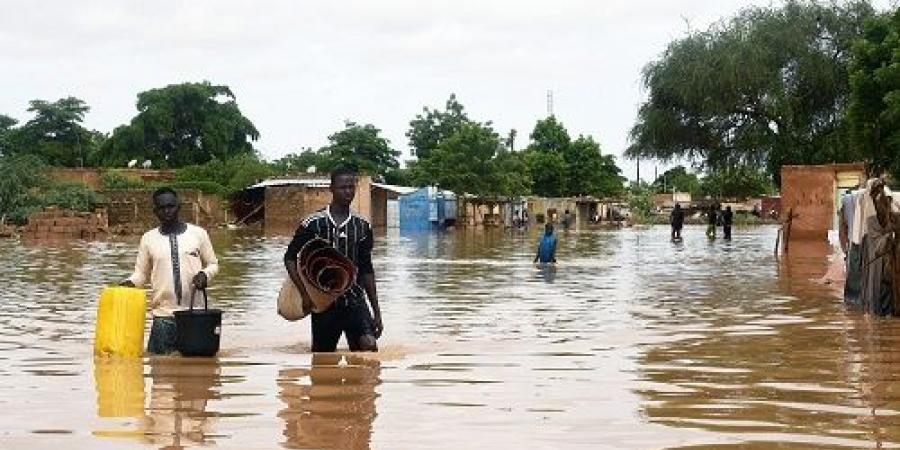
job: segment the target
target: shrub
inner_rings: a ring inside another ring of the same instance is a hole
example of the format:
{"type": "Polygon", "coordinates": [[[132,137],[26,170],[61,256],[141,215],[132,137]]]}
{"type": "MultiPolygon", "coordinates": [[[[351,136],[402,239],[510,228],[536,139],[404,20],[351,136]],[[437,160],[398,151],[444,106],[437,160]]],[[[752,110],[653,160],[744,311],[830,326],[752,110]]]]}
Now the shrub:
{"type": "Polygon", "coordinates": [[[138,189],[146,187],[146,185],[140,177],[120,172],[122,171],[113,170],[109,170],[102,173],[101,180],[102,184],[105,189],[138,189]]]}
{"type": "Polygon", "coordinates": [[[45,207],[48,206],[56,206],[60,208],[84,212],[91,211],[98,205],[105,203],[105,198],[82,183],[75,183],[65,182],[63,183],[56,183],[49,187],[43,194],[40,199],[40,204],[45,207]]]}

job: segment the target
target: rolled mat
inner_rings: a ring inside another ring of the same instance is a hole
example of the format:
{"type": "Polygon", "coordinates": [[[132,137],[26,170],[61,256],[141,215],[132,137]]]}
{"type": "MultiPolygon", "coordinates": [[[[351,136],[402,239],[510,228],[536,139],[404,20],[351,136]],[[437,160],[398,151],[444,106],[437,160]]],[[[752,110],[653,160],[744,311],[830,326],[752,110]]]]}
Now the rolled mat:
{"type": "MultiPolygon", "coordinates": [[[[312,312],[321,312],[326,310],[342,295],[351,287],[356,280],[357,270],[353,262],[333,247],[324,239],[317,238],[311,240],[304,245],[298,254],[298,272],[302,283],[312,302],[312,312]]],[[[284,318],[292,321],[301,319],[311,312],[303,309],[301,294],[289,276],[283,282],[278,299],[278,313],[284,318]]]]}

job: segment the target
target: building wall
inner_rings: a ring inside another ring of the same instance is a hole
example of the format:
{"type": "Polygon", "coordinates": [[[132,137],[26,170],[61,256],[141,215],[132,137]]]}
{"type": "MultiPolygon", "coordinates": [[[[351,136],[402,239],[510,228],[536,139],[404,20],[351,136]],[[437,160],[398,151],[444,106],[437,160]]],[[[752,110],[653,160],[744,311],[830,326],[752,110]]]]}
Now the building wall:
{"type": "MultiPolygon", "coordinates": [[[[285,186],[274,186],[265,188],[265,226],[267,230],[278,232],[292,232],[302,219],[316,211],[325,208],[331,201],[331,193],[328,187],[316,187],[301,185],[287,185],[285,186]]],[[[356,195],[350,207],[371,222],[371,208],[372,204],[371,191],[371,177],[359,177],[356,195]]]]}
{"type": "MultiPolygon", "coordinates": [[[[140,233],[158,225],[158,220],[153,211],[152,190],[146,189],[124,189],[120,190],[106,190],[101,192],[107,200],[108,226],[120,228],[123,232],[140,233]]],[[[227,211],[223,207],[223,201],[218,195],[204,194],[197,190],[179,190],[178,195],[181,207],[180,215],[181,219],[205,228],[213,228],[228,221],[227,211]]]]}
{"type": "Polygon", "coordinates": [[[781,172],[782,187],[781,204],[782,220],[786,220],[789,212],[792,216],[790,234],[790,239],[803,239],[826,240],[828,231],[833,226],[837,200],[836,193],[838,186],[838,173],[842,173],[842,178],[846,178],[848,172],[858,172],[860,178],[864,176],[865,168],[863,164],[835,164],[833,165],[796,166],[783,166],[781,172]]]}
{"type": "Polygon", "coordinates": [[[387,202],[389,198],[388,191],[380,188],[374,188],[371,192],[372,225],[376,227],[383,227],[387,225],[387,202]]]}
{"type": "Polygon", "coordinates": [[[31,238],[40,239],[75,238],[85,238],[89,239],[106,233],[108,228],[107,213],[106,209],[99,209],[93,213],[58,209],[54,207],[50,207],[42,211],[31,214],[27,220],[27,224],[24,229],[24,235],[31,238]]]}
{"type": "Polygon", "coordinates": [[[535,197],[530,197],[526,199],[529,216],[529,220],[534,224],[537,220],[539,215],[543,217],[544,224],[552,219],[547,215],[551,209],[556,211],[555,221],[561,221],[566,210],[569,210],[575,223],[579,221],[577,202],[571,198],[557,198],[535,197]]]}

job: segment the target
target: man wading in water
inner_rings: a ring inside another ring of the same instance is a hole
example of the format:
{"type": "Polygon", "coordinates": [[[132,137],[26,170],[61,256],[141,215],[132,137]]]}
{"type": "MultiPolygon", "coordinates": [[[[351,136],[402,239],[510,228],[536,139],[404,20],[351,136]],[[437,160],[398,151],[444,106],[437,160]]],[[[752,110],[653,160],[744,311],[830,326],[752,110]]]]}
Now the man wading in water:
{"type": "Polygon", "coordinates": [[[357,179],[356,173],[342,167],[332,172],[330,187],[332,200],[329,205],[304,219],[298,228],[284,255],[284,262],[290,278],[298,288],[306,308],[311,308],[311,301],[301,281],[297,268],[297,255],[306,243],[317,237],[326,240],[355,264],[358,270],[356,282],[323,313],[311,312],[312,340],[312,352],[334,352],[343,332],[351,351],[377,351],[377,339],[382,335],[383,327],[371,257],[373,245],[373,234],[369,222],[350,209],[350,205],[355,196],[357,179]],[[373,318],[366,303],[366,297],[371,305],[373,318]]]}
{"type": "Polygon", "coordinates": [[[218,262],[207,232],[203,228],[179,221],[180,204],[176,192],[170,188],[164,187],[156,190],[153,194],[154,212],[160,223],[159,227],[148,231],[142,236],[134,272],[122,285],[133,287],[142,287],[148,283],[153,291],[150,301],[153,318],[147,350],[149,354],[167,354],[176,350],[177,329],[173,315],[174,310],[186,308],[195,289],[206,289],[209,280],[218,272],[218,262]]]}

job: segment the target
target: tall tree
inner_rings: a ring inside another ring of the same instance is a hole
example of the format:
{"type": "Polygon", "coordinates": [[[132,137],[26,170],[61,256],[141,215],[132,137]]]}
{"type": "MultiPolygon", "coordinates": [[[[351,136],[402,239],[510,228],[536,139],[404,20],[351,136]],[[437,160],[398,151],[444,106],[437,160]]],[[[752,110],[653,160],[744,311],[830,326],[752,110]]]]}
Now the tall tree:
{"type": "Polygon", "coordinates": [[[14,130],[14,126],[19,122],[15,119],[6,115],[0,114],[0,156],[7,155],[13,151],[13,146],[12,135],[14,130]]]}
{"type": "Polygon", "coordinates": [[[280,174],[297,174],[306,173],[311,168],[315,168],[315,171],[320,173],[324,171],[327,165],[327,156],[310,148],[305,148],[299,153],[290,153],[272,162],[271,164],[274,170],[280,174]]]}
{"type": "Polygon", "coordinates": [[[76,167],[86,165],[88,156],[92,153],[96,144],[95,135],[81,125],[85,115],[90,109],[83,100],[73,97],[66,97],[53,102],[42,100],[32,100],[28,109],[35,116],[20,127],[9,133],[7,140],[11,153],[27,153],[36,155],[49,164],[60,166],[76,167]]]}
{"type": "Polygon", "coordinates": [[[212,84],[206,81],[199,83],[188,83],[176,84],[143,92],[138,95],[137,105],[138,113],[129,124],[116,128],[111,138],[105,143],[99,156],[104,165],[122,165],[131,159],[149,159],[156,167],[176,167],[207,162],[214,158],[225,159],[254,152],[251,142],[259,138],[259,133],[253,123],[242,114],[236,102],[236,97],[228,86],[212,84]]]}
{"type": "Polygon", "coordinates": [[[489,125],[470,122],[466,122],[453,134],[442,140],[426,159],[421,159],[415,169],[427,174],[433,184],[458,193],[466,193],[482,196],[493,196],[498,194],[497,186],[494,186],[496,165],[492,162],[501,144],[499,136],[489,125]]]}
{"type": "Polygon", "coordinates": [[[446,103],[443,111],[424,107],[422,113],[417,115],[410,123],[410,128],[406,134],[414,156],[421,160],[429,157],[431,153],[441,142],[460,130],[463,125],[471,122],[464,110],[464,106],[458,101],[455,94],[451,94],[446,103]]]}
{"type": "Polygon", "coordinates": [[[566,163],[566,171],[567,177],[566,194],[575,196],[580,195],[591,195],[600,197],[613,196],[623,193],[623,185],[625,178],[621,176],[621,172],[615,163],[615,158],[611,155],[602,155],[600,145],[590,136],[579,136],[576,140],[567,146],[563,155],[566,163]]]}
{"type": "Polygon", "coordinates": [[[849,98],[848,66],[853,42],[861,35],[864,22],[875,13],[867,1],[856,0],[845,3],[822,3],[798,0],[789,0],[781,7],[753,7],[745,9],[732,19],[717,23],[706,31],[694,32],[671,43],[660,59],[644,69],[643,83],[650,96],[640,109],[637,122],[631,133],[632,143],[625,154],[630,157],[653,158],[666,161],[686,157],[702,164],[709,170],[718,170],[744,164],[766,167],[769,175],[777,178],[781,164],[818,163],[853,160],[859,156],[850,147],[844,111],[849,98]]]}
{"type": "Polygon", "coordinates": [[[525,157],[533,182],[533,191],[536,195],[550,197],[560,197],[569,193],[567,184],[568,176],[568,169],[565,154],[568,150],[571,142],[568,132],[562,124],[553,115],[538,121],[530,135],[531,142],[525,151],[525,157]]]}
{"type": "Polygon", "coordinates": [[[370,124],[362,125],[347,120],[345,129],[329,136],[330,145],[319,149],[325,160],[325,165],[324,169],[329,170],[338,165],[346,165],[371,175],[383,177],[388,171],[399,167],[398,159],[400,152],[391,148],[388,140],[380,135],[381,130],[370,124]]]}
{"type": "Polygon", "coordinates": [[[896,177],[900,176],[900,9],[891,14],[872,19],[868,22],[863,35],[854,48],[854,60],[852,66],[851,80],[852,92],[849,114],[854,146],[860,149],[870,162],[870,169],[874,172],[888,170],[896,177]]]}
{"type": "Polygon", "coordinates": [[[527,164],[525,160],[524,153],[510,151],[503,147],[500,147],[496,155],[491,162],[491,180],[492,190],[495,195],[507,197],[518,197],[526,195],[530,192],[532,183],[527,164]]]}
{"type": "Polygon", "coordinates": [[[774,191],[774,185],[769,177],[758,169],[746,166],[736,166],[738,167],[713,172],[702,180],[702,192],[706,195],[717,198],[746,198],[770,194],[774,191]]]}
{"type": "Polygon", "coordinates": [[[697,196],[701,194],[701,180],[696,174],[688,172],[685,167],[680,165],[667,170],[656,178],[652,185],[653,189],[657,193],[672,192],[673,190],[677,192],[688,192],[693,196],[697,196]]]}

